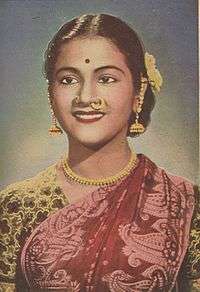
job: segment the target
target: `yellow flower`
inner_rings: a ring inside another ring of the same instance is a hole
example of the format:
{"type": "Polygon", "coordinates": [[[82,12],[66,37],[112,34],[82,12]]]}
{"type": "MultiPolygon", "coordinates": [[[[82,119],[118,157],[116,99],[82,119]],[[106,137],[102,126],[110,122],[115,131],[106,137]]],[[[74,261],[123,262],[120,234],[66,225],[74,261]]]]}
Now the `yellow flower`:
{"type": "Polygon", "coordinates": [[[162,85],[163,81],[162,77],[159,71],[156,66],[156,61],[153,55],[150,55],[150,54],[146,52],[145,55],[145,65],[147,72],[148,78],[153,91],[157,91],[159,92],[162,85]]]}

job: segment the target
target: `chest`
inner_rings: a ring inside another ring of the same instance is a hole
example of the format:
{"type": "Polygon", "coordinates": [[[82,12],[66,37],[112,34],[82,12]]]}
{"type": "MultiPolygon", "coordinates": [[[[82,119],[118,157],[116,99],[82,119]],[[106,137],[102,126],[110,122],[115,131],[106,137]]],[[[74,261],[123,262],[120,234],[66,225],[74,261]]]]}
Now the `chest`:
{"type": "Polygon", "coordinates": [[[187,204],[180,194],[165,193],[156,189],[141,188],[140,192],[134,191],[133,186],[127,185],[116,189],[100,189],[85,200],[70,205],[49,218],[34,232],[25,247],[23,265],[30,286],[44,288],[74,288],[70,291],[167,291],[172,286],[184,253],[185,234],[182,229],[186,218],[183,211],[187,204]],[[39,271],[45,272],[38,274],[39,271]]]}

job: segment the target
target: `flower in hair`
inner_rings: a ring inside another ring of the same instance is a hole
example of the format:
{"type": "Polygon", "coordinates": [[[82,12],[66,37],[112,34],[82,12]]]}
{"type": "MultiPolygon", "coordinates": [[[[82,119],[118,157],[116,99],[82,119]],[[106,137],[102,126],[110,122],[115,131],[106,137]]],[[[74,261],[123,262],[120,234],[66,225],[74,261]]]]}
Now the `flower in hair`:
{"type": "Polygon", "coordinates": [[[156,92],[156,91],[159,92],[161,87],[163,83],[163,79],[159,71],[156,66],[156,61],[153,55],[150,55],[150,54],[146,52],[145,55],[145,66],[147,71],[148,79],[149,82],[153,91],[156,92]]]}

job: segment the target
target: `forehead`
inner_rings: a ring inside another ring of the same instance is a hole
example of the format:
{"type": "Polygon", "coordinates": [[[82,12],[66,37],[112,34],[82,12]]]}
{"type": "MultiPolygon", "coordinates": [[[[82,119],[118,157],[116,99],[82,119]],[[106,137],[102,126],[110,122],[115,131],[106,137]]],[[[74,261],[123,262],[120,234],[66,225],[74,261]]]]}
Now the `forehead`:
{"type": "Polygon", "coordinates": [[[116,45],[110,40],[100,36],[96,36],[98,37],[77,38],[66,43],[61,46],[57,59],[56,65],[58,66],[64,63],[76,65],[86,61],[84,60],[89,58],[90,63],[98,65],[106,64],[111,62],[125,67],[125,57],[120,51],[116,45]]]}

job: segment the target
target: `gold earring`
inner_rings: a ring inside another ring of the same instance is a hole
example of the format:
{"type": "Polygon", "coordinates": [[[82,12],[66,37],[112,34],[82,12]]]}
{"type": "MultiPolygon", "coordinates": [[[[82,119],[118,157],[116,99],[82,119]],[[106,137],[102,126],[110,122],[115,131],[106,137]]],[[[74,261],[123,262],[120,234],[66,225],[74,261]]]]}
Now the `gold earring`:
{"type": "Polygon", "coordinates": [[[135,122],[131,125],[129,131],[131,132],[129,133],[136,134],[140,134],[144,132],[145,130],[144,126],[142,126],[144,125],[138,122],[139,118],[139,114],[140,113],[136,112],[136,117],[135,122]]]}
{"type": "Polygon", "coordinates": [[[135,134],[140,134],[144,132],[145,130],[143,124],[139,123],[139,114],[142,110],[142,106],[144,101],[144,97],[147,87],[147,83],[148,83],[147,79],[142,76],[141,77],[141,85],[140,92],[138,97],[139,101],[138,106],[136,110],[136,115],[135,122],[130,126],[129,131],[130,133],[135,134]]]}
{"type": "Polygon", "coordinates": [[[51,116],[52,124],[48,131],[49,131],[50,136],[55,136],[59,135],[63,133],[62,129],[57,125],[57,120],[54,113],[52,106],[52,103],[51,103],[49,95],[48,94],[48,98],[50,106],[51,116]]]}

